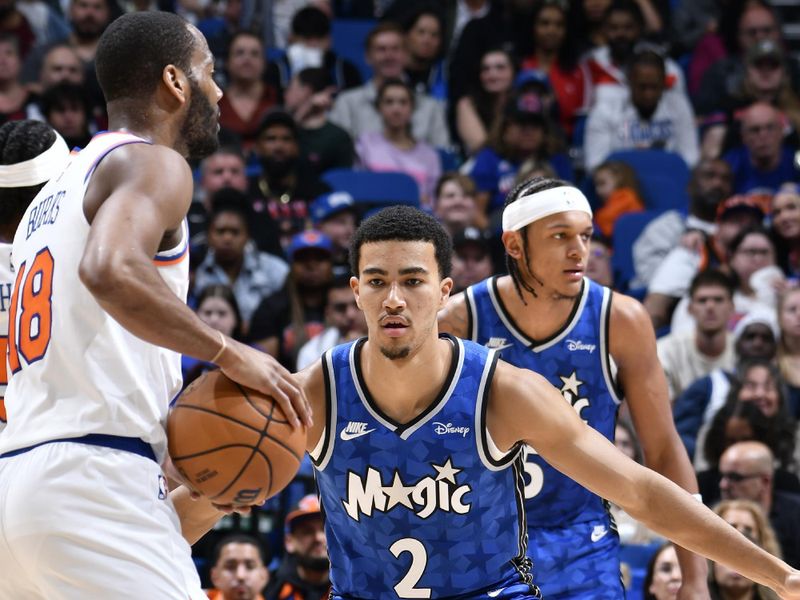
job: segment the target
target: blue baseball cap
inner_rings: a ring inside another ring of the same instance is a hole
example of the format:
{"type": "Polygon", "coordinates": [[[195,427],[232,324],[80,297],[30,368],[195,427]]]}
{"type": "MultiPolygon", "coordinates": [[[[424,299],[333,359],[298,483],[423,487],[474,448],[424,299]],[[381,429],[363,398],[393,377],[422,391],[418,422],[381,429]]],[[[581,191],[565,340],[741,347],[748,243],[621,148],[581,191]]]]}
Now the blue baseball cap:
{"type": "Polygon", "coordinates": [[[333,252],[333,244],[330,238],[321,232],[314,230],[307,230],[293,236],[286,250],[287,257],[290,261],[293,260],[297,252],[306,249],[315,249],[322,250],[330,254],[333,252]]]}
{"type": "Polygon", "coordinates": [[[338,191],[320,195],[312,203],[310,207],[310,216],[312,221],[315,226],[327,219],[340,212],[347,210],[355,210],[354,206],[355,202],[351,194],[345,191],[338,191]]]}
{"type": "Polygon", "coordinates": [[[548,76],[546,72],[536,69],[527,69],[518,73],[515,79],[513,86],[517,90],[530,84],[538,84],[548,90],[552,87],[548,76]]]}

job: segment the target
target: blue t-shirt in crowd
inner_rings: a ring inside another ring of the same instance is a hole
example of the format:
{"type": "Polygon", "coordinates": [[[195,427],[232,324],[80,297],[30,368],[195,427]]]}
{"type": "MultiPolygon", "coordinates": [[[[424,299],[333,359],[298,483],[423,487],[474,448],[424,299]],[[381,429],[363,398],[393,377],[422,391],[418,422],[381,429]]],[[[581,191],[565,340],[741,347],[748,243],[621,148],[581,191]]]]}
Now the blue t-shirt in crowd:
{"type": "Polygon", "coordinates": [[[784,182],[800,182],[800,172],[795,165],[794,157],[795,153],[793,149],[784,145],[781,152],[781,159],[777,168],[773,170],[764,172],[756,170],[751,161],[749,150],[744,146],[739,146],[726,153],[723,158],[731,167],[734,177],[734,192],[740,194],[749,192],[757,189],[777,191],[784,182]]]}

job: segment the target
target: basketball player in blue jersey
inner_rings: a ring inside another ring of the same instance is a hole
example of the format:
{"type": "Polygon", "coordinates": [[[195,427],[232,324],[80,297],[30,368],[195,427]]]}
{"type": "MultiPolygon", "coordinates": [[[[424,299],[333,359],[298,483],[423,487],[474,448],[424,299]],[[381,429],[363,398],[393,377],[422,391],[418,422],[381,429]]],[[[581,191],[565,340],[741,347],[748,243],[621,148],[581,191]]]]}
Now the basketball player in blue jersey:
{"type": "Polygon", "coordinates": [[[70,157],[65,169],[47,182],[23,215],[13,241],[14,290],[10,302],[7,358],[10,376],[6,397],[7,426],[0,436],[0,573],[0,598],[63,600],[152,598],[178,600],[205,598],[186,542],[198,536],[222,514],[206,500],[192,502],[183,486],[170,498],[161,464],[166,456],[166,419],[170,400],[181,388],[180,353],[216,363],[232,379],[273,396],[293,422],[309,416],[304,396],[287,371],[268,356],[226,337],[203,323],[185,303],[188,286],[188,228],[184,222],[192,197],[192,175],[186,158],[200,158],[215,149],[220,93],[212,77],[214,60],[201,33],[175,14],[150,11],[127,14],[112,22],[99,41],[96,53],[97,76],[107,102],[110,131],[96,135],[86,147],[70,157]]]}
{"type": "Polygon", "coordinates": [[[800,599],[800,573],[757,547],[671,481],[623,456],[605,437],[586,425],[543,376],[498,360],[498,350],[437,333],[437,312],[446,305],[453,282],[449,276],[451,248],[448,236],[436,219],[409,207],[391,207],[366,220],[357,231],[351,248],[352,288],[368,324],[368,337],[326,351],[321,360],[296,376],[315,412],[314,424],[308,431],[307,447],[315,466],[328,542],[334,599],[385,598],[531,599],[539,597],[525,558],[526,537],[522,491],[522,444],[529,444],[567,475],[615,503],[654,530],[777,591],[786,599],[800,599]]]}
{"type": "MultiPolygon", "coordinates": [[[[439,329],[499,351],[504,361],[540,373],[563,394],[558,406],[568,402],[583,421],[612,441],[621,400],[626,398],[648,465],[694,494],[697,490],[694,473],[673,425],[665,378],[657,358],[655,340],[650,320],[640,303],[584,278],[592,229],[592,211],[581,192],[565,182],[539,178],[524,182],[509,194],[503,216],[503,238],[510,275],[490,278],[453,297],[439,316],[439,329]]],[[[604,499],[560,473],[531,448],[525,448],[524,490],[533,573],[546,598],[605,599],[624,598],[618,555],[619,539],[604,499]]],[[[705,560],[681,550],[679,554],[683,576],[681,599],[708,598],[705,560]]]]}

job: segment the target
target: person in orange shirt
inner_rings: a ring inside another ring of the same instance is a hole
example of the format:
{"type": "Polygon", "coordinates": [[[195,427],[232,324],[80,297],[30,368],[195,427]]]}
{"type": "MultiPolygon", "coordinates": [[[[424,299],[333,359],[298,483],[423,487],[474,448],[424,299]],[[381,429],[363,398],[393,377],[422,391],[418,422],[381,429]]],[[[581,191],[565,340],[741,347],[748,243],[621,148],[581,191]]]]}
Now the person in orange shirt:
{"type": "Polygon", "coordinates": [[[208,591],[209,600],[264,600],[262,593],[269,580],[269,573],[265,565],[266,561],[265,552],[261,544],[252,536],[237,533],[224,537],[216,546],[212,556],[213,564],[210,574],[214,589],[208,591]]]}
{"type": "Polygon", "coordinates": [[[593,178],[598,198],[601,202],[601,206],[595,213],[595,221],[605,237],[611,237],[616,220],[624,213],[642,211],[644,207],[636,175],[631,167],[621,161],[606,161],[594,169],[593,178]]]}

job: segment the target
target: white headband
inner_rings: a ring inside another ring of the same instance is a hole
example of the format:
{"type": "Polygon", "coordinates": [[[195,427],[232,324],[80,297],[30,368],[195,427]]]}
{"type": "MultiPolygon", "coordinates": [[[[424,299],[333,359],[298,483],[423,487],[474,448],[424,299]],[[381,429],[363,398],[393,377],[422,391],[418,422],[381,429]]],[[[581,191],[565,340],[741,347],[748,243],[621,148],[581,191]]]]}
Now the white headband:
{"type": "Polygon", "coordinates": [[[581,191],[574,187],[563,186],[538,192],[522,197],[510,204],[504,209],[502,219],[503,231],[516,231],[537,220],[557,213],[576,210],[584,212],[591,217],[593,214],[588,201],[581,191]]]}
{"type": "Polygon", "coordinates": [[[61,136],[54,131],[56,138],[51,147],[32,159],[10,165],[0,165],[0,188],[7,188],[28,187],[44,183],[62,171],[66,163],[70,153],[68,146],[61,136]]]}

